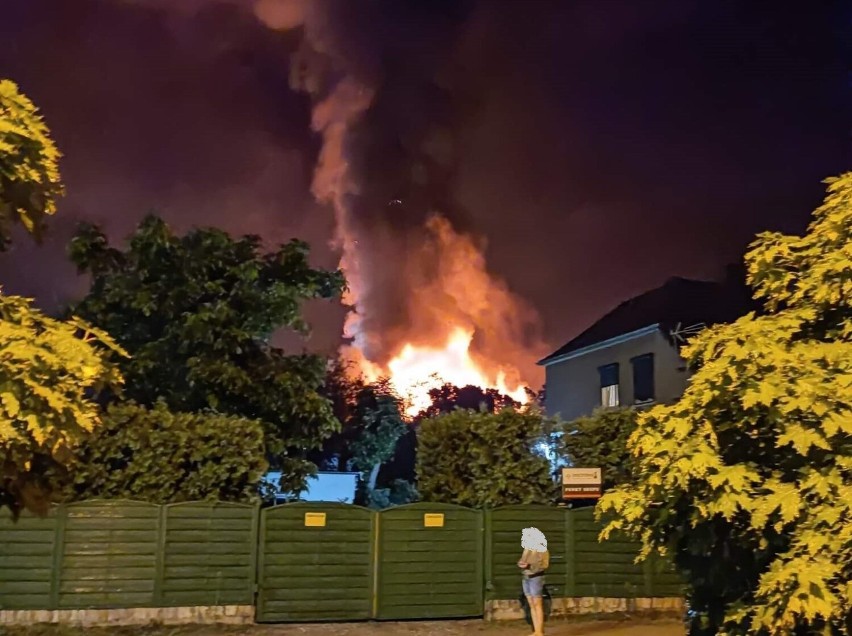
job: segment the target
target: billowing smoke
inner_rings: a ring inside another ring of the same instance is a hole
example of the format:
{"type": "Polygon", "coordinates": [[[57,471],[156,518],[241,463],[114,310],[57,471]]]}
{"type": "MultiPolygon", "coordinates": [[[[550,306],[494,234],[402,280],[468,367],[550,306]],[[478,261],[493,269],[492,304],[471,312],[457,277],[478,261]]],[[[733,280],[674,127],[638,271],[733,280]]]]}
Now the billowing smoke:
{"type": "MultiPolygon", "coordinates": [[[[323,157],[343,156],[348,203],[339,239],[348,246],[350,279],[359,283],[360,341],[373,359],[383,364],[405,340],[443,345],[435,334],[449,322],[475,327],[472,348],[485,362],[512,364],[534,385],[536,376],[520,365],[532,319],[488,272],[499,271],[544,314],[554,346],[581,331],[621,301],[658,285],[673,274],[696,278],[716,277],[723,263],[741,260],[741,250],[762,230],[799,233],[824,193],[820,180],[849,166],[846,3],[815,3],[808,13],[782,3],[770,15],[757,4],[687,0],[580,2],[561,0],[350,0],[291,3],[230,0],[11,0],[2,3],[0,69],[39,105],[61,151],[67,191],[42,249],[22,240],[0,260],[0,277],[6,291],[32,296],[48,311],[85,293],[88,282],[76,276],[64,253],[77,220],[102,223],[113,241],[122,239],[149,209],[161,213],[179,232],[203,224],[262,235],[270,247],[295,235],[310,241],[317,266],[334,266],[339,256],[321,244],[332,231],[331,204],[316,204],[309,189],[323,135],[310,131],[311,98],[288,87],[292,53],[302,42],[297,86],[311,88],[315,106],[325,101],[345,78],[368,91],[370,100],[346,122],[332,109],[325,115],[344,125],[323,157]],[[465,275],[488,281],[487,294],[473,294],[442,284],[459,270],[448,263],[465,263],[465,275]],[[450,223],[425,227],[433,212],[450,223]],[[476,309],[474,298],[486,298],[486,310],[476,309]],[[490,241],[486,251],[476,235],[485,233],[490,241]],[[465,246],[475,256],[454,258],[465,246]],[[740,104],[722,113],[719,104],[740,104]]],[[[341,308],[323,303],[305,308],[314,333],[308,344],[296,338],[281,345],[330,353],[339,347],[341,308]]]]}
{"type": "Polygon", "coordinates": [[[400,3],[396,0],[258,0],[254,12],[270,28],[282,30],[301,29],[301,46],[291,65],[291,87],[310,95],[314,104],[312,125],[323,141],[311,189],[319,201],[333,205],[337,221],[336,242],[351,291],[344,300],[355,308],[346,323],[346,331],[358,353],[382,367],[407,343],[417,346],[440,346],[458,326],[473,334],[471,353],[484,370],[516,383],[535,376],[534,356],[542,351],[536,340],[537,315],[487,272],[482,246],[471,236],[457,232],[465,216],[451,198],[457,166],[457,132],[471,111],[465,89],[465,71],[454,63],[472,3],[461,0],[428,0],[400,3]]]}

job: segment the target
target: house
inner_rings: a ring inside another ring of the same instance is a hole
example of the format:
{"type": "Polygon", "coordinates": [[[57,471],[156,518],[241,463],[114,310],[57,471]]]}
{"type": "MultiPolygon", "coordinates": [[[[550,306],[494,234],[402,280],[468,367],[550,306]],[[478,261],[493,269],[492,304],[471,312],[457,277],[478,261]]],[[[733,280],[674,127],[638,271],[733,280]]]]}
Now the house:
{"type": "Polygon", "coordinates": [[[584,331],[538,363],[545,367],[545,408],[548,414],[568,421],[592,413],[597,407],[642,406],[658,403],[670,403],[678,399],[685,389],[689,375],[685,362],[678,352],[688,338],[709,325],[731,321],[759,307],[744,283],[741,268],[729,267],[724,282],[700,281],[674,277],[661,286],[622,303],[584,331]]]}

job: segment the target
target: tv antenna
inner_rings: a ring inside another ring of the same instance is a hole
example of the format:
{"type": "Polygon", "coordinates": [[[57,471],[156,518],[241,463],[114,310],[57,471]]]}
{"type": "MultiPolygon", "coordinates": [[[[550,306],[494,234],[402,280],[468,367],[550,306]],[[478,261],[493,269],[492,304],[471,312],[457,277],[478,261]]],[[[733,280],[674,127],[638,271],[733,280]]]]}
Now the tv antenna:
{"type": "Polygon", "coordinates": [[[675,329],[670,330],[670,336],[677,344],[684,344],[688,339],[704,329],[706,327],[705,323],[697,323],[686,327],[682,327],[682,323],[678,322],[674,328],[675,329]]]}

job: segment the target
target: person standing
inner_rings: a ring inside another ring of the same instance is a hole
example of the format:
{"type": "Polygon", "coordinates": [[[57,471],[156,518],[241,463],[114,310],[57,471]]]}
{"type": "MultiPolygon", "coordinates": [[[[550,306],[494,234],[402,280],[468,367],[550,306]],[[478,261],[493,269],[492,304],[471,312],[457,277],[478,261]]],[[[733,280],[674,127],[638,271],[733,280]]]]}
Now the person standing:
{"type": "Polygon", "coordinates": [[[546,570],[549,566],[549,556],[546,539],[543,533],[536,528],[525,528],[522,532],[522,543],[523,553],[517,564],[522,571],[522,580],[523,592],[528,602],[532,619],[534,631],[532,636],[543,636],[544,615],[543,610],[543,594],[546,570]]]}

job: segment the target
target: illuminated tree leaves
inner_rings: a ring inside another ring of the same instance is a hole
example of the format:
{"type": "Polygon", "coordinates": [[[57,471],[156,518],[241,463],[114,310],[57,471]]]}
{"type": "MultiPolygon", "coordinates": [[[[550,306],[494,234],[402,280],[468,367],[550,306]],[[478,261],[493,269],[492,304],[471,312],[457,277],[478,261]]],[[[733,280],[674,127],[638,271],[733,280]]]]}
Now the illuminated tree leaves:
{"type": "Polygon", "coordinates": [[[56,201],[64,192],[58,169],[59,152],[50,137],[48,130],[31,101],[18,91],[18,87],[12,81],[0,79],[0,252],[8,248],[12,224],[19,222],[36,240],[40,240],[44,229],[43,218],[56,212],[56,201]]]}
{"type": "Polygon", "coordinates": [[[0,453],[4,461],[4,469],[0,486],[0,505],[8,505],[16,512],[23,507],[40,510],[47,504],[53,486],[40,471],[33,470],[34,462],[42,466],[67,464],[69,457],[65,451],[79,443],[99,422],[98,406],[88,395],[105,386],[119,387],[121,380],[120,372],[106,360],[109,349],[122,356],[126,354],[102,332],[96,332],[79,320],[64,322],[47,317],[31,307],[30,300],[0,294],[0,340],[4,345],[0,351],[0,453]],[[81,337],[80,328],[87,329],[88,335],[81,337]]]}
{"type": "Polygon", "coordinates": [[[771,233],[761,234],[746,257],[749,280],[767,310],[704,331],[682,351],[694,373],[682,398],[673,405],[657,407],[641,415],[627,445],[635,461],[636,481],[606,493],[598,506],[598,515],[615,515],[601,536],[620,529],[643,541],[646,555],[655,550],[672,552],[678,567],[688,577],[690,606],[697,613],[690,630],[694,634],[722,633],[779,636],[808,633],[846,635],[852,614],[852,317],[852,173],[829,181],[828,195],[803,238],[771,233]]]}
{"type": "Polygon", "coordinates": [[[825,437],[818,432],[807,428],[799,424],[792,423],[788,425],[785,432],[778,436],[776,443],[780,446],[791,444],[798,453],[802,455],[807,455],[811,448],[815,447],[831,451],[831,447],[825,437]]]}

